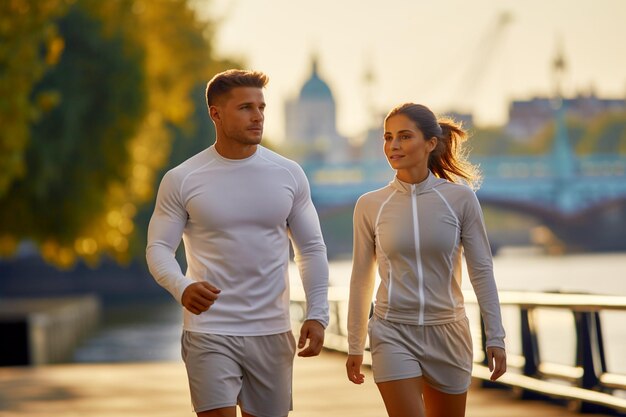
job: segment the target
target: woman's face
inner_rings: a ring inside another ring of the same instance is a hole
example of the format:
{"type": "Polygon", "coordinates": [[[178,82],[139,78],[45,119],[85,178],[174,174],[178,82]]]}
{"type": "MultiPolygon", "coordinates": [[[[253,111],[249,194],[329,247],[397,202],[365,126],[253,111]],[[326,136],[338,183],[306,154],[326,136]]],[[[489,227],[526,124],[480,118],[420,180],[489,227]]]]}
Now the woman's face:
{"type": "Polygon", "coordinates": [[[398,176],[402,181],[413,182],[423,179],[427,174],[429,156],[437,144],[437,140],[435,137],[426,140],[421,130],[417,128],[416,124],[404,114],[397,114],[390,117],[385,121],[384,128],[384,151],[387,159],[392,168],[398,171],[398,176]]]}

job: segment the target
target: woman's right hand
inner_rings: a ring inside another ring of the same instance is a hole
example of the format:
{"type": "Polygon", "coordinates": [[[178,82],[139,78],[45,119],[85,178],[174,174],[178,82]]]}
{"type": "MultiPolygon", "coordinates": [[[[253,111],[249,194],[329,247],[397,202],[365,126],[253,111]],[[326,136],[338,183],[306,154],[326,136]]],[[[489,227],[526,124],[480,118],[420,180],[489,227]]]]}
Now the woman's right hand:
{"type": "Polygon", "coordinates": [[[346,362],[346,368],[348,379],[355,384],[362,384],[364,381],[365,375],[361,373],[361,367],[363,360],[363,355],[348,355],[348,358],[346,362]]]}

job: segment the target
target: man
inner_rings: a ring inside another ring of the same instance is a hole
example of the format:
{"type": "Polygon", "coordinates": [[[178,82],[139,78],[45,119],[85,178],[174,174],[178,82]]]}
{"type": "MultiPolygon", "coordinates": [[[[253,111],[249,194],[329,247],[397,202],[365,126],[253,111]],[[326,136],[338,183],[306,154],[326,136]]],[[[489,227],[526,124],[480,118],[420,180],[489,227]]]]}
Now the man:
{"type": "Polygon", "coordinates": [[[261,146],[265,105],[263,90],[269,78],[261,72],[229,70],[215,76],[208,84],[206,92],[207,106],[216,131],[216,143],[165,174],[160,185],[155,208],[148,231],[147,259],[150,270],[157,282],[171,293],[184,307],[182,351],[187,370],[194,409],[199,417],[218,416],[236,417],[236,404],[240,406],[243,416],[266,417],[286,417],[291,409],[291,385],[293,361],[296,349],[289,318],[289,282],[288,277],[289,239],[293,245],[307,300],[307,317],[301,329],[298,345],[300,357],[318,356],[323,344],[324,330],[328,323],[328,268],[326,252],[316,211],[311,201],[308,181],[299,165],[261,146]],[[188,269],[183,275],[174,255],[182,237],[184,242],[188,269]]]}

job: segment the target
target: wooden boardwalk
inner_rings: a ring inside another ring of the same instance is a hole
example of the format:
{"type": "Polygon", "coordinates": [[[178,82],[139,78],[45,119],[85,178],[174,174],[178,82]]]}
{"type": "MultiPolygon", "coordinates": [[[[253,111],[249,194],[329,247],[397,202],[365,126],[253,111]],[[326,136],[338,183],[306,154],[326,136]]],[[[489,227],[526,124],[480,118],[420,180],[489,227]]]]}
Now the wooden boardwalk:
{"type": "MultiPolygon", "coordinates": [[[[159,362],[155,363],[84,364],[53,365],[29,368],[0,368],[0,417],[136,417],[149,416],[153,417],[194,416],[191,409],[184,366],[181,362],[159,362]]],[[[382,401],[372,380],[370,369],[366,369],[366,383],[362,386],[353,385],[347,380],[344,370],[345,354],[325,350],[318,358],[296,359],[294,374],[294,409],[290,417],[382,417],[386,415],[382,401]]],[[[467,417],[526,417],[531,416],[554,417],[581,416],[561,406],[539,401],[523,401],[515,398],[509,391],[472,388],[468,398],[467,417]]],[[[586,417],[601,417],[597,414],[585,414],[586,417]]]]}

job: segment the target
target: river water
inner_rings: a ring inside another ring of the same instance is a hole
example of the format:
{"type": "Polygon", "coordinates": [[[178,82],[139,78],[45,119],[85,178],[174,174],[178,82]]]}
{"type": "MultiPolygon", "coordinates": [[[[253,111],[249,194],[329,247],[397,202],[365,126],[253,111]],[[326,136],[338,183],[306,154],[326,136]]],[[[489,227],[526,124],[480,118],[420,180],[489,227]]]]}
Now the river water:
{"type": "MultiPolygon", "coordinates": [[[[550,256],[528,249],[502,249],[494,259],[494,267],[499,290],[552,291],[615,295],[626,295],[626,253],[604,254],[583,254],[559,256],[550,256]]],[[[180,360],[181,308],[172,301],[163,303],[118,307],[105,311],[104,321],[100,329],[77,349],[74,360],[78,362],[108,362],[180,360]]],[[[567,312],[551,309],[538,310],[539,346],[542,359],[559,364],[573,364],[575,357],[575,338],[573,317],[567,312]]],[[[608,368],[611,372],[626,373],[626,312],[601,312],[608,368]]],[[[516,309],[505,307],[502,312],[507,335],[507,349],[514,353],[520,352],[519,343],[519,314],[516,309]]],[[[330,281],[333,286],[346,286],[349,282],[351,263],[347,260],[332,262],[330,266],[330,281]]],[[[293,285],[297,285],[297,270],[294,266],[291,273],[293,285]]],[[[478,313],[468,306],[470,318],[478,313]]],[[[465,278],[464,288],[471,289],[469,280],[465,278]]]]}

